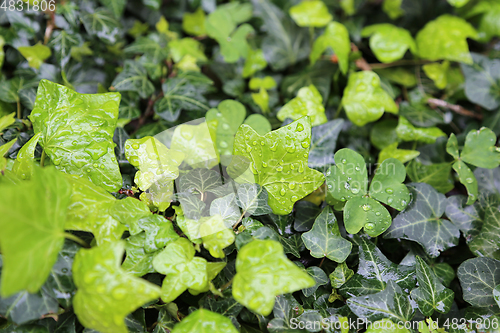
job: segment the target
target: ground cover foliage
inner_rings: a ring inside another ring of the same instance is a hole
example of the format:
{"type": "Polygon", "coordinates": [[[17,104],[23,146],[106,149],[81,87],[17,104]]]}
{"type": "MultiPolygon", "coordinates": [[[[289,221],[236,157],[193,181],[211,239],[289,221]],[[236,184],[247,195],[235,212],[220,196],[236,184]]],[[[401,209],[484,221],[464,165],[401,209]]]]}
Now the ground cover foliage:
{"type": "Polygon", "coordinates": [[[500,128],[500,3],[496,0],[345,0],[282,1],[148,0],[0,1],[0,332],[114,332],[194,333],[203,332],[500,332],[500,148],[496,147],[500,128]]]}

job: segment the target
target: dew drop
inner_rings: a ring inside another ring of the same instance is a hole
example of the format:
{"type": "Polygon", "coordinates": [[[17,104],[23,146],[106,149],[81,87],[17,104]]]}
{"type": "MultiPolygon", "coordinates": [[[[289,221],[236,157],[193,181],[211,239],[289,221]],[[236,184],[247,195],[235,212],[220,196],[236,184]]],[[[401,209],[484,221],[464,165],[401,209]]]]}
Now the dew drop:
{"type": "Polygon", "coordinates": [[[304,126],[300,123],[298,125],[297,123],[296,131],[300,132],[304,130],[304,126]]]}
{"type": "Polygon", "coordinates": [[[252,151],[252,147],[248,146],[246,149],[247,152],[251,152],[252,151]]]}
{"type": "Polygon", "coordinates": [[[98,168],[98,164],[96,163],[94,163],[93,166],[94,168],[98,168]]]}
{"type": "Polygon", "coordinates": [[[352,188],[351,191],[354,195],[355,194],[359,193],[359,189],[355,188],[352,188]]]}
{"type": "Polygon", "coordinates": [[[342,159],[341,161],[344,165],[346,163],[346,159],[342,159]]]}
{"type": "Polygon", "coordinates": [[[219,145],[220,145],[221,148],[227,148],[228,146],[227,142],[223,141],[221,141],[219,145]]]}
{"type": "Polygon", "coordinates": [[[283,171],[283,167],[281,166],[279,166],[275,169],[279,172],[283,171]]]}
{"type": "Polygon", "coordinates": [[[467,178],[466,181],[469,185],[470,184],[473,182],[472,178],[467,178]]]}
{"type": "Polygon", "coordinates": [[[259,143],[263,146],[265,145],[265,141],[264,140],[259,143]]]}
{"type": "Polygon", "coordinates": [[[360,169],[357,165],[355,168],[356,171],[360,171],[360,169]]]}
{"type": "Polygon", "coordinates": [[[137,144],[133,144],[132,147],[134,149],[139,149],[139,145],[137,144]]]}
{"type": "Polygon", "coordinates": [[[403,201],[402,199],[401,204],[404,208],[407,204],[408,203],[404,200],[403,201]]]}
{"type": "Polygon", "coordinates": [[[225,123],[224,124],[223,122],[222,127],[224,130],[229,130],[230,128],[229,124],[225,123]]]}
{"type": "Polygon", "coordinates": [[[289,186],[290,189],[292,190],[296,188],[296,187],[295,183],[290,183],[289,186]]]}
{"type": "Polygon", "coordinates": [[[369,211],[371,208],[371,206],[366,204],[365,203],[362,207],[364,211],[369,211]]]}
{"type": "Polygon", "coordinates": [[[301,144],[302,147],[304,148],[308,148],[310,144],[308,140],[304,140],[301,144]]]}
{"type": "Polygon", "coordinates": [[[385,192],[389,194],[392,194],[393,193],[393,189],[391,188],[386,188],[385,192]]]}
{"type": "Polygon", "coordinates": [[[254,146],[257,145],[257,141],[253,141],[252,143],[254,146]]]}
{"type": "Polygon", "coordinates": [[[341,201],[346,201],[346,198],[345,197],[341,197],[341,201]]]}
{"type": "Polygon", "coordinates": [[[283,197],[286,193],[286,191],[283,187],[280,191],[280,193],[283,197]]]}
{"type": "Polygon", "coordinates": [[[364,226],[365,229],[370,230],[374,229],[375,225],[372,223],[366,223],[364,226]]]}
{"type": "Polygon", "coordinates": [[[262,161],[262,165],[265,169],[268,165],[266,162],[262,161]]]}
{"type": "Polygon", "coordinates": [[[291,170],[294,170],[295,169],[295,165],[293,164],[291,164],[290,167],[291,170]]]}
{"type": "Polygon", "coordinates": [[[380,212],[376,212],[375,214],[376,216],[380,216],[382,214],[380,212]]]}
{"type": "Polygon", "coordinates": [[[388,200],[388,204],[391,204],[393,202],[393,198],[389,198],[388,200]]]}
{"type": "Polygon", "coordinates": [[[86,172],[89,173],[91,172],[91,169],[87,169],[86,172]]]}

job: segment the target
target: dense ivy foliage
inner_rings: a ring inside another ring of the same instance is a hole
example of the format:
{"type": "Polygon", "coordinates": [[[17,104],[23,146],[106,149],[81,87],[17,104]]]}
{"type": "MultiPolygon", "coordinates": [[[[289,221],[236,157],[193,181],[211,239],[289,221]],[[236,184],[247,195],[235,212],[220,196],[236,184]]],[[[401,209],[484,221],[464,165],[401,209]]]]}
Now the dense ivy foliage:
{"type": "Polygon", "coordinates": [[[232,1],[202,0],[0,0],[0,332],[116,333],[355,332],[500,332],[500,151],[497,140],[500,130],[500,2],[496,0],[247,0],[232,1]]]}

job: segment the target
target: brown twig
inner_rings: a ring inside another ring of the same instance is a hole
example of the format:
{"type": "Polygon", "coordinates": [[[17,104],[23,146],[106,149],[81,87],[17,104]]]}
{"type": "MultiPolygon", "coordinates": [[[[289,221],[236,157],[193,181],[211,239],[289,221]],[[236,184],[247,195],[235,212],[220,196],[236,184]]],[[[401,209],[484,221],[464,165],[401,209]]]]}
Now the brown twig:
{"type": "MultiPolygon", "coordinates": [[[[361,57],[355,61],[356,66],[360,69],[367,71],[372,71],[372,69],[371,67],[363,57],[361,57]]],[[[352,52],[358,52],[359,50],[357,46],[353,43],[351,43],[351,46],[352,52]]]]}
{"type": "Polygon", "coordinates": [[[46,45],[50,39],[51,36],[53,31],[56,27],[55,22],[55,15],[53,11],[51,11],[47,10],[46,12],[50,17],[47,24],[44,36],[44,45],[46,45]]]}
{"type": "Polygon", "coordinates": [[[478,114],[468,110],[459,105],[451,104],[443,100],[434,98],[430,98],[426,101],[432,106],[437,106],[447,108],[459,114],[466,116],[475,118],[480,120],[484,117],[480,114],[478,114]]]}
{"type": "Polygon", "coordinates": [[[401,60],[389,63],[379,63],[367,64],[373,69],[381,69],[399,66],[404,66],[421,65],[429,63],[433,62],[432,61],[424,60],[418,60],[404,59],[402,60],[401,60]]]}

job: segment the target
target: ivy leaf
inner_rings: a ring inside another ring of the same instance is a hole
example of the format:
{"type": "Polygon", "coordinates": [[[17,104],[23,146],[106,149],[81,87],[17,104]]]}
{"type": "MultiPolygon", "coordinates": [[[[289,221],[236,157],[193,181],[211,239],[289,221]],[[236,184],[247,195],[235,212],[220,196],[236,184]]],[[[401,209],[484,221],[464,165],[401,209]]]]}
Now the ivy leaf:
{"type": "Polygon", "coordinates": [[[386,318],[391,320],[394,322],[403,323],[411,320],[414,314],[414,310],[411,305],[408,295],[402,291],[401,287],[397,285],[394,281],[389,280],[385,289],[375,294],[364,296],[352,297],[347,300],[347,304],[353,313],[360,318],[365,318],[371,322],[386,318]]]}
{"type": "Polygon", "coordinates": [[[138,62],[139,61],[125,60],[123,69],[113,81],[111,86],[118,91],[133,91],[138,93],[141,98],[148,98],[154,91],[154,87],[152,83],[148,79],[146,70],[143,65],[138,62]]]}
{"type": "Polygon", "coordinates": [[[162,211],[169,207],[171,198],[173,194],[173,181],[179,176],[178,167],[185,155],[179,152],[170,150],[158,140],[152,137],[147,136],[141,139],[130,139],[125,142],[125,153],[126,157],[131,164],[140,170],[136,172],[134,181],[142,191],[149,191],[143,196],[147,196],[150,201],[162,211]]]}
{"type": "Polygon", "coordinates": [[[131,236],[126,239],[126,243],[125,247],[126,253],[126,257],[121,267],[127,272],[139,277],[149,273],[154,273],[155,271],[152,263],[154,258],[159,252],[155,252],[147,253],[145,250],[146,233],[142,232],[131,236]]]}
{"type": "Polygon", "coordinates": [[[468,244],[471,251],[476,255],[494,258],[500,260],[500,241],[495,235],[500,231],[500,217],[498,213],[499,211],[500,203],[497,198],[490,197],[483,203],[482,208],[484,211],[483,224],[476,230],[471,230],[472,239],[468,244]]]}
{"type": "Polygon", "coordinates": [[[242,124],[236,134],[234,145],[234,154],[248,158],[251,162],[250,168],[254,174],[256,183],[264,187],[269,195],[268,203],[275,214],[287,214],[291,212],[294,203],[319,187],[324,181],[324,176],[317,171],[308,168],[307,163],[310,140],[310,122],[306,116],[292,123],[277,130],[261,136],[248,125],[242,124]]]}
{"type": "Polygon", "coordinates": [[[3,257],[3,264],[1,290],[2,297],[7,297],[22,290],[34,293],[40,289],[50,273],[52,267],[56,261],[58,252],[62,249],[64,242],[64,227],[71,189],[61,174],[53,168],[36,171],[31,181],[22,183],[15,186],[4,186],[3,191],[5,196],[1,201],[3,217],[0,223],[1,229],[0,240],[3,257]]]}
{"type": "Polygon", "coordinates": [[[15,113],[11,113],[0,118],[0,131],[2,131],[6,128],[15,123],[15,113]]]}
{"type": "Polygon", "coordinates": [[[346,75],[349,65],[349,56],[351,48],[348,30],[343,24],[336,22],[330,22],[326,28],[324,34],[317,38],[314,42],[311,52],[309,56],[310,61],[313,66],[327,48],[331,48],[335,53],[338,59],[340,69],[343,74],[346,75]]]}
{"type": "Polygon", "coordinates": [[[181,61],[181,59],[187,55],[191,56],[197,60],[202,61],[208,61],[202,49],[202,44],[198,41],[192,38],[184,38],[170,41],[168,45],[169,47],[169,53],[173,60],[177,63],[181,61]]]}
{"type": "Polygon", "coordinates": [[[214,138],[212,137],[208,123],[204,122],[197,125],[189,125],[185,124],[177,126],[174,131],[171,143],[171,150],[184,153],[185,157],[184,161],[190,166],[195,169],[204,167],[211,168],[219,163],[219,157],[215,145],[214,138]]]}
{"type": "Polygon", "coordinates": [[[417,53],[416,45],[409,31],[405,29],[397,27],[391,24],[385,23],[387,24],[377,24],[364,27],[361,33],[362,37],[370,37],[369,44],[377,59],[384,63],[394,62],[404,57],[405,54],[408,49],[415,54],[417,53]]]}
{"type": "Polygon", "coordinates": [[[229,228],[233,226],[239,221],[241,214],[235,199],[236,197],[234,193],[231,193],[216,199],[211,202],[210,207],[210,216],[214,216],[214,215],[218,214],[223,218],[225,226],[229,228]]]}
{"type": "Polygon", "coordinates": [[[171,122],[177,120],[182,110],[193,111],[205,111],[210,109],[206,104],[206,100],[203,94],[207,92],[213,83],[210,79],[200,73],[192,72],[183,72],[176,77],[167,79],[162,86],[164,96],[154,104],[154,109],[157,114],[164,119],[171,122]]]}
{"type": "Polygon", "coordinates": [[[436,127],[422,128],[416,128],[404,117],[400,115],[398,125],[396,129],[397,136],[404,141],[417,141],[425,143],[434,143],[437,138],[446,136],[446,134],[440,129],[436,127]]]}
{"type": "Polygon", "coordinates": [[[462,64],[461,66],[465,79],[465,93],[467,97],[471,102],[476,103],[489,110],[493,110],[500,106],[500,93],[498,81],[500,80],[500,60],[496,59],[489,59],[486,57],[472,52],[473,63],[469,65],[462,64]]]}
{"type": "Polygon", "coordinates": [[[206,31],[205,22],[206,18],[205,13],[200,6],[194,13],[185,12],[183,16],[182,27],[185,32],[191,35],[197,36],[201,36],[206,35],[206,31]]]}
{"type": "Polygon", "coordinates": [[[195,291],[201,291],[205,289],[208,283],[207,272],[207,261],[199,257],[195,257],[195,250],[192,243],[185,238],[180,238],[176,241],[168,244],[163,251],[158,254],[153,260],[153,266],[157,272],[166,275],[162,285],[161,299],[166,303],[171,302],[189,288],[195,291]]]}
{"type": "Polygon", "coordinates": [[[169,243],[174,241],[178,239],[179,235],[174,230],[172,222],[166,219],[163,216],[156,214],[145,217],[137,221],[138,227],[145,231],[146,236],[144,240],[144,249],[146,253],[150,253],[155,252],[165,247],[169,243]]]}
{"type": "Polygon", "coordinates": [[[468,196],[467,204],[471,204],[475,202],[478,197],[478,186],[477,181],[473,173],[467,165],[463,161],[459,160],[452,165],[453,169],[457,172],[460,182],[465,186],[467,190],[468,196]]]}
{"type": "Polygon", "coordinates": [[[257,72],[267,67],[267,62],[261,49],[255,49],[257,50],[250,49],[247,56],[243,70],[242,74],[243,78],[247,78],[252,76],[257,72]]]}
{"type": "Polygon", "coordinates": [[[266,32],[266,36],[263,38],[261,46],[266,60],[274,71],[282,70],[308,57],[310,50],[307,29],[302,29],[297,26],[290,16],[286,14],[277,6],[269,0],[251,0],[254,7],[254,15],[262,19],[263,23],[261,30],[266,32]]]}
{"type": "Polygon", "coordinates": [[[192,312],[173,328],[172,333],[191,333],[189,332],[206,333],[216,332],[225,333],[236,333],[238,332],[229,318],[214,312],[204,309],[199,309],[199,310],[192,312]]]}
{"type": "Polygon", "coordinates": [[[309,232],[304,233],[301,237],[305,245],[310,251],[312,256],[316,258],[321,258],[325,257],[336,262],[344,262],[350,253],[352,248],[352,244],[341,236],[335,216],[331,208],[327,206],[316,219],[312,228],[309,232]]]}
{"type": "Polygon", "coordinates": [[[244,122],[246,115],[246,110],[243,104],[234,100],[226,100],[224,101],[220,102],[217,109],[210,109],[205,116],[207,121],[217,120],[216,140],[218,151],[221,156],[226,155],[231,155],[233,151],[233,147],[234,137],[240,125],[244,122]]]}
{"type": "Polygon", "coordinates": [[[315,286],[315,281],[309,275],[287,259],[283,252],[283,248],[278,242],[271,240],[254,240],[241,248],[237,255],[236,264],[236,274],[234,277],[232,291],[233,296],[237,301],[256,313],[266,316],[270,314],[273,309],[276,295],[293,292],[305,288],[309,288],[315,286]]]}
{"type": "Polygon", "coordinates": [[[306,272],[312,277],[313,277],[316,283],[313,287],[301,290],[303,291],[304,296],[308,297],[314,294],[319,287],[323,285],[326,285],[329,281],[328,277],[324,271],[320,268],[315,266],[311,266],[306,269],[306,272]]]}
{"type": "Polygon", "coordinates": [[[426,24],[418,33],[416,37],[416,42],[420,58],[436,61],[435,60],[445,59],[469,64],[473,63],[467,44],[466,38],[478,39],[478,35],[475,29],[468,23],[460,17],[445,14],[426,24]]]}
{"type": "Polygon", "coordinates": [[[403,15],[404,15],[405,12],[401,7],[403,1],[401,0],[384,0],[382,7],[383,11],[388,15],[390,19],[394,20],[403,15]]]}
{"type": "Polygon", "coordinates": [[[431,316],[434,312],[436,310],[441,313],[446,313],[450,311],[454,296],[454,292],[451,290],[443,286],[429,266],[418,256],[416,256],[416,274],[419,287],[411,291],[411,297],[417,302],[419,309],[424,316],[431,316]]]}
{"type": "Polygon", "coordinates": [[[379,164],[389,158],[394,158],[398,160],[403,163],[405,163],[411,160],[420,155],[420,152],[416,150],[398,149],[398,142],[395,142],[385,147],[380,151],[378,161],[379,164]]]}
{"type": "Polygon", "coordinates": [[[235,235],[232,229],[227,228],[222,217],[218,214],[217,214],[208,218],[202,218],[200,222],[199,233],[202,240],[204,246],[210,253],[214,258],[224,258],[225,256],[223,249],[227,247],[232,244],[235,240],[235,235]]]}
{"type": "Polygon", "coordinates": [[[337,151],[334,156],[336,164],[329,169],[327,173],[327,187],[328,189],[327,200],[332,201],[332,199],[339,201],[345,201],[358,196],[364,196],[367,192],[368,179],[366,165],[364,158],[356,152],[348,148],[344,148],[337,151]]]}
{"type": "Polygon", "coordinates": [[[353,277],[354,273],[354,271],[348,268],[347,263],[343,262],[338,265],[335,269],[329,276],[330,281],[333,288],[336,289],[340,288],[343,285],[351,278],[353,277]]]}
{"type": "Polygon", "coordinates": [[[359,264],[357,273],[342,286],[340,290],[342,295],[351,296],[358,296],[376,293],[384,290],[388,281],[394,281],[402,288],[406,290],[411,290],[415,285],[415,276],[414,269],[408,266],[400,265],[395,264],[385,257],[383,253],[370,241],[364,238],[356,238],[359,248],[359,264]]]}
{"type": "Polygon", "coordinates": [[[324,2],[320,0],[315,0],[311,1],[303,2],[293,6],[289,9],[289,13],[293,20],[301,27],[322,27],[328,24],[333,19],[332,15],[328,11],[328,9],[324,2]]]}
{"type": "Polygon", "coordinates": [[[407,165],[406,170],[408,177],[414,182],[426,183],[432,186],[439,192],[444,194],[448,192],[454,188],[454,182],[450,178],[451,167],[450,163],[438,163],[427,165],[425,165],[414,160],[407,165]]]}
{"type": "Polygon", "coordinates": [[[54,53],[57,61],[61,66],[62,70],[64,71],[71,57],[71,51],[72,47],[80,46],[81,37],[77,34],[73,34],[66,31],[62,30],[60,31],[54,31],[53,37],[47,45],[49,47],[54,50],[54,53]]]}
{"type": "Polygon", "coordinates": [[[423,69],[426,75],[433,80],[437,88],[442,89],[446,88],[447,84],[447,73],[450,65],[449,61],[445,60],[441,64],[437,63],[426,64],[422,66],[423,69]]]}
{"type": "Polygon", "coordinates": [[[286,295],[281,295],[276,297],[276,301],[275,305],[273,309],[273,314],[274,318],[269,322],[268,326],[269,332],[280,332],[289,328],[290,328],[291,320],[292,318],[296,317],[299,312],[303,311],[302,306],[297,301],[290,293],[286,295]]]}
{"type": "Polygon", "coordinates": [[[394,101],[380,85],[380,79],[377,74],[369,71],[361,71],[350,75],[344,93],[341,103],[346,111],[347,116],[351,122],[358,126],[363,126],[368,123],[378,120],[383,115],[384,111],[396,114],[398,113],[398,108],[394,101]]]}
{"type": "Polygon", "coordinates": [[[86,327],[98,330],[103,333],[128,333],[125,323],[125,317],[140,306],[158,298],[160,294],[159,288],[155,285],[127,273],[120,268],[125,246],[125,242],[119,241],[104,244],[90,249],[83,249],[78,252],[73,263],[73,274],[75,283],[78,289],[73,300],[74,309],[79,321],[86,327]]]}
{"type": "Polygon", "coordinates": [[[120,22],[115,18],[111,12],[104,8],[98,8],[91,12],[85,12],[80,18],[88,34],[98,37],[101,40],[110,45],[112,45],[116,43],[120,33],[122,31],[120,22]]]}
{"type": "Polygon", "coordinates": [[[34,154],[36,146],[41,136],[41,133],[38,133],[31,138],[18,152],[16,159],[12,168],[12,171],[16,173],[21,179],[30,179],[33,173],[33,170],[35,166],[34,159],[34,154]]]}
{"type": "Polygon", "coordinates": [[[488,307],[495,306],[496,302],[493,296],[493,291],[496,286],[500,284],[500,261],[490,258],[480,257],[478,258],[468,259],[461,264],[458,269],[457,274],[462,288],[464,300],[476,307],[488,307]]]}
{"type": "Polygon", "coordinates": [[[113,135],[118,115],[118,106],[120,99],[120,95],[115,93],[99,94],[80,94],[65,87],[43,79],[39,85],[34,109],[29,117],[33,124],[35,133],[41,133],[40,144],[57,169],[69,174],[79,175],[88,179],[109,191],[115,191],[122,187],[122,179],[114,152],[113,135]]]}
{"type": "Polygon", "coordinates": [[[467,135],[465,140],[464,147],[460,155],[460,159],[467,163],[471,164],[478,167],[492,169],[498,167],[500,163],[500,149],[495,146],[496,140],[496,136],[493,131],[486,127],[482,127],[480,130],[474,131],[470,131],[467,135]]]}
{"type": "Polygon", "coordinates": [[[410,201],[410,196],[406,185],[402,184],[406,177],[406,171],[403,164],[397,159],[390,158],[383,161],[381,165],[379,166],[371,183],[369,192],[371,197],[388,205],[397,210],[403,210],[410,201]]]}
{"type": "Polygon", "coordinates": [[[264,215],[272,213],[272,209],[268,206],[268,196],[267,192],[264,187],[257,184],[239,184],[237,190],[236,204],[247,214],[255,216],[264,215]]]}
{"type": "Polygon", "coordinates": [[[283,122],[287,117],[293,120],[297,120],[304,116],[309,116],[311,120],[311,126],[317,126],[327,122],[322,97],[314,85],[309,85],[311,86],[301,88],[298,92],[296,97],[283,106],[277,114],[277,118],[283,122]]]}
{"type": "Polygon", "coordinates": [[[309,155],[308,164],[311,167],[320,167],[334,163],[333,154],[335,150],[338,137],[344,124],[344,119],[336,119],[322,125],[317,126],[312,129],[311,144],[309,155]]]}
{"type": "Polygon", "coordinates": [[[18,50],[28,61],[29,66],[34,68],[39,69],[42,64],[46,59],[50,57],[52,53],[49,47],[46,46],[39,42],[35,45],[31,46],[26,46],[18,47],[18,50]]]}
{"type": "Polygon", "coordinates": [[[106,7],[113,13],[115,18],[119,19],[122,15],[126,5],[127,0],[100,0],[101,3],[106,7]]]}
{"type": "Polygon", "coordinates": [[[347,233],[356,234],[363,228],[368,235],[375,237],[383,233],[391,225],[391,217],[386,208],[382,206],[379,202],[371,198],[363,197],[355,197],[349,200],[348,200],[344,208],[344,221],[347,233]]]}
{"type": "Polygon", "coordinates": [[[178,184],[180,192],[186,192],[200,194],[217,189],[222,186],[221,175],[217,172],[213,170],[205,169],[194,169],[189,172],[181,177],[178,184]]]}
{"type": "Polygon", "coordinates": [[[478,29],[479,33],[479,41],[485,42],[491,40],[492,37],[500,35],[500,26],[497,20],[497,16],[500,11],[500,7],[498,3],[494,1],[488,0],[484,0],[477,3],[468,11],[466,17],[468,18],[480,14],[481,16],[479,19],[478,29]]]}
{"type": "Polygon", "coordinates": [[[399,238],[411,240],[416,242],[423,246],[427,254],[432,257],[436,257],[443,251],[451,247],[458,245],[459,235],[459,230],[454,224],[447,220],[441,218],[444,212],[446,203],[446,199],[444,195],[438,192],[428,184],[418,183],[414,183],[409,186],[413,196],[412,201],[408,206],[406,210],[394,218],[391,226],[383,238],[399,238]]]}

